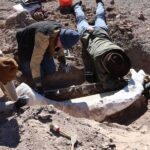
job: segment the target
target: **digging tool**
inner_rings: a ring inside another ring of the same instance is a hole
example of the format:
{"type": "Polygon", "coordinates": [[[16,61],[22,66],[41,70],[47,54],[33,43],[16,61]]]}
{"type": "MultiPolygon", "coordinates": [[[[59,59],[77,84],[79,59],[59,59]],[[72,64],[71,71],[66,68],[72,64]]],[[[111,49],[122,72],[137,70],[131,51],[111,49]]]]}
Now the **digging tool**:
{"type": "Polygon", "coordinates": [[[53,132],[57,133],[71,140],[71,150],[74,150],[75,143],[77,142],[77,135],[75,134],[70,135],[64,131],[60,130],[59,126],[57,125],[51,124],[50,126],[50,130],[53,132]]]}
{"type": "Polygon", "coordinates": [[[57,133],[69,139],[71,139],[71,136],[67,133],[63,131],[60,130],[59,126],[52,124],[50,126],[50,130],[53,132],[57,133]]]}

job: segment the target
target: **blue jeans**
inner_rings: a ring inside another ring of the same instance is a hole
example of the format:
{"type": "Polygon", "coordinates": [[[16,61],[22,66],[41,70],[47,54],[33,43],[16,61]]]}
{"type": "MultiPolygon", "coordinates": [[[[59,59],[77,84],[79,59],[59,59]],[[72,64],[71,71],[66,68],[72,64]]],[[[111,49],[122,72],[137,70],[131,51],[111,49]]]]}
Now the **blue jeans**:
{"type": "MultiPolygon", "coordinates": [[[[45,54],[43,57],[43,59],[40,66],[41,70],[41,78],[42,80],[45,76],[53,74],[55,71],[56,73],[56,68],[55,63],[53,57],[48,56],[50,55],[45,54]]],[[[30,66],[30,62],[21,62],[21,65],[20,63],[21,70],[23,74],[24,75],[28,78],[32,78],[32,74],[30,66]]]]}
{"type": "MultiPolygon", "coordinates": [[[[81,6],[80,5],[76,5],[74,9],[75,14],[76,18],[77,28],[80,35],[81,35],[85,32],[84,31],[88,30],[89,27],[93,27],[89,25],[87,21],[84,13],[81,6]]],[[[107,25],[105,21],[105,10],[103,4],[99,2],[97,5],[96,12],[96,17],[95,24],[93,28],[97,30],[97,29],[102,28],[106,31],[108,31],[108,29],[107,25]]]]}

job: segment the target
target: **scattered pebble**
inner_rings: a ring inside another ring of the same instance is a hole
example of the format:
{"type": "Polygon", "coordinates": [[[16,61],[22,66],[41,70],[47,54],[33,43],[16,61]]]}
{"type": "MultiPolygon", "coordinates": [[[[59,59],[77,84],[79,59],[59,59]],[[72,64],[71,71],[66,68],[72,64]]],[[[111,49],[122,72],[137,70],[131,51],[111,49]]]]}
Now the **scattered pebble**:
{"type": "Polygon", "coordinates": [[[39,115],[38,113],[38,118],[44,120],[50,119],[51,117],[52,116],[48,113],[42,111],[39,115]]]}
{"type": "Polygon", "coordinates": [[[140,130],[140,131],[142,134],[146,134],[148,131],[148,127],[146,125],[142,126],[142,128],[140,130]]]}
{"type": "Polygon", "coordinates": [[[138,15],[138,19],[144,21],[145,21],[145,16],[144,18],[143,12],[140,12],[138,15]]]}

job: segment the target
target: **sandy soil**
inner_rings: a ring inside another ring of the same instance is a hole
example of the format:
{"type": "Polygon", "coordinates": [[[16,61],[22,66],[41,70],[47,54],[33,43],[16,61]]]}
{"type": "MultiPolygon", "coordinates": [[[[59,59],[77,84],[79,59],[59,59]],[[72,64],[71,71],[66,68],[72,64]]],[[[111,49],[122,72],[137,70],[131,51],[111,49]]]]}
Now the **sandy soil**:
{"type": "MultiPolygon", "coordinates": [[[[14,149],[17,150],[23,149],[28,150],[69,150],[71,147],[71,143],[69,139],[54,133],[50,132],[50,124],[53,123],[59,125],[60,129],[71,135],[77,134],[78,138],[78,142],[76,145],[76,150],[115,150],[113,149],[122,150],[150,150],[150,101],[148,101],[147,110],[140,115],[137,116],[129,122],[131,116],[126,117],[126,122],[119,124],[120,120],[116,120],[113,122],[105,122],[101,123],[81,118],[75,118],[50,106],[25,107],[18,112],[9,113],[0,115],[0,150],[14,149]]],[[[143,69],[145,72],[150,73],[149,62],[150,64],[150,54],[149,47],[150,49],[149,35],[150,31],[149,27],[150,23],[150,0],[144,0],[143,1],[137,0],[128,1],[120,0],[115,0],[115,4],[111,5],[109,0],[105,0],[108,25],[110,28],[110,34],[114,41],[125,49],[132,60],[133,65],[136,70],[143,69]],[[139,13],[143,14],[145,19],[142,19],[139,13]]],[[[16,47],[15,31],[20,28],[17,24],[13,24],[10,28],[4,28],[1,25],[0,32],[0,49],[8,53],[13,51],[16,47]]],[[[62,15],[56,10],[58,6],[58,1],[50,1],[43,4],[44,8],[48,13],[48,20],[56,19],[66,26],[74,28],[74,20],[72,15],[62,15]]],[[[1,0],[0,5],[0,26],[8,16],[14,12],[11,8],[15,3],[13,1],[5,0],[1,0]]],[[[74,64],[78,66],[83,66],[81,48],[80,43],[70,53],[75,56],[74,64]]],[[[91,20],[94,13],[95,4],[89,0],[84,0],[86,14],[88,19],[91,20]]]]}

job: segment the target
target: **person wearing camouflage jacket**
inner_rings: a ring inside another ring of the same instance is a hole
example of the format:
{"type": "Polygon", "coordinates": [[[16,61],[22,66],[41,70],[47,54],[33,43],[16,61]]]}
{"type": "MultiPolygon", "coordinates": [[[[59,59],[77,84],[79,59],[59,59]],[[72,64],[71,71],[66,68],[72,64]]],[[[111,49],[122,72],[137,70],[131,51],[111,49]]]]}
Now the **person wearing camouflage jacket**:
{"type": "Polygon", "coordinates": [[[128,73],[131,67],[131,62],[129,58],[124,51],[124,50],[117,45],[113,43],[108,33],[108,28],[106,23],[104,6],[102,0],[96,0],[97,6],[96,10],[96,14],[95,25],[93,26],[89,25],[86,19],[86,17],[83,11],[82,6],[82,2],[80,1],[73,5],[73,8],[76,20],[77,26],[77,28],[81,36],[82,48],[88,52],[92,59],[94,63],[94,66],[96,74],[98,80],[102,85],[104,90],[113,90],[122,88],[125,84],[124,80],[119,80],[121,79],[128,73]]]}

